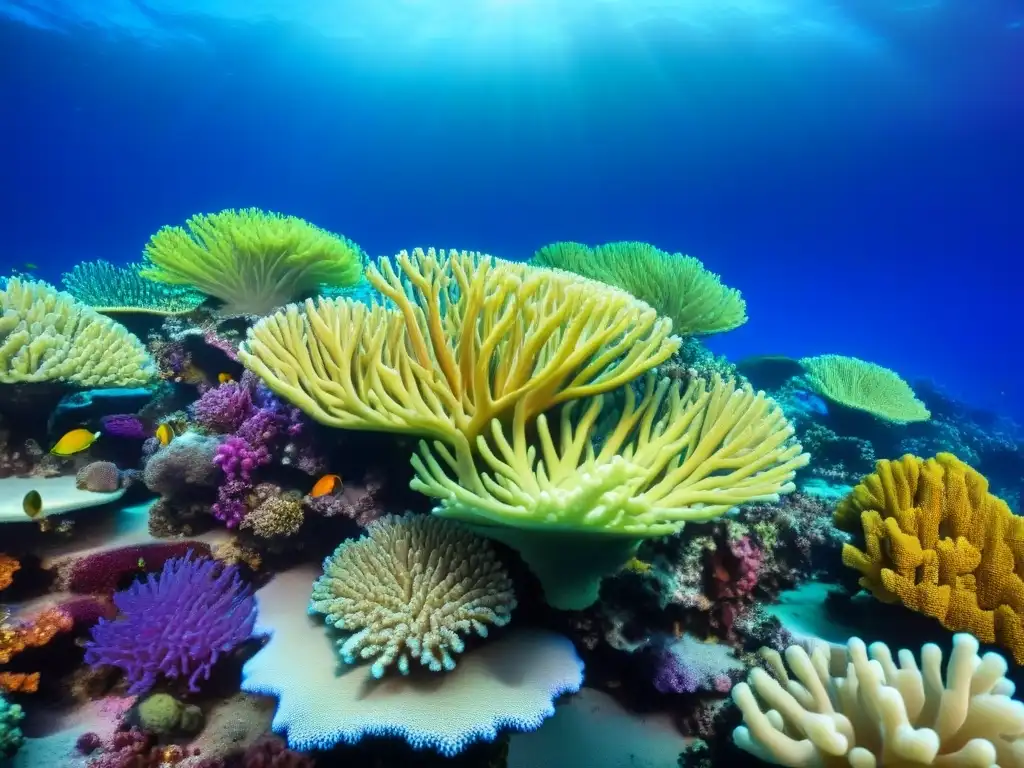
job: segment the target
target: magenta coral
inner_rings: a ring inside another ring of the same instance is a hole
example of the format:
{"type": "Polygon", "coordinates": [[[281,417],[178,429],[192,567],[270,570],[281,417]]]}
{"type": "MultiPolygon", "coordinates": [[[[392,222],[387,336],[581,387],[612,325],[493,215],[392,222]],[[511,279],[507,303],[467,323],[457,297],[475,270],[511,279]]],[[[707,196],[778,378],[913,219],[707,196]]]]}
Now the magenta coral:
{"type": "Polygon", "coordinates": [[[197,692],[200,679],[208,679],[213,666],[221,655],[230,651],[251,636],[256,617],[256,604],[249,587],[243,583],[236,568],[210,559],[194,559],[189,552],[185,557],[167,561],[159,575],[152,575],[113,596],[121,615],[113,621],[102,619],[92,629],[91,639],[86,643],[85,661],[89,664],[116,666],[123,670],[129,684],[128,693],[134,695],[146,692],[156,683],[159,676],[170,678],[188,677],[188,690],[197,692]]]}
{"type": "Polygon", "coordinates": [[[115,437],[127,439],[144,440],[150,436],[144,424],[137,416],[130,414],[114,414],[102,417],[101,422],[102,431],[106,434],[115,437]]]}
{"type": "Polygon", "coordinates": [[[253,411],[252,392],[247,382],[238,382],[230,381],[208,390],[191,406],[192,415],[197,424],[210,431],[227,434],[235,432],[253,411]]]}
{"type": "Polygon", "coordinates": [[[743,598],[751,595],[758,582],[758,578],[764,559],[764,552],[753,544],[748,535],[727,542],[724,548],[720,547],[712,559],[712,597],[717,599],[730,598],[743,598]]]}
{"type": "Polygon", "coordinates": [[[203,543],[178,541],[170,543],[158,542],[95,552],[58,564],[58,584],[61,589],[78,594],[107,595],[113,593],[124,579],[141,571],[160,569],[170,559],[183,556],[190,548],[201,554],[209,554],[209,546],[203,543]]]}

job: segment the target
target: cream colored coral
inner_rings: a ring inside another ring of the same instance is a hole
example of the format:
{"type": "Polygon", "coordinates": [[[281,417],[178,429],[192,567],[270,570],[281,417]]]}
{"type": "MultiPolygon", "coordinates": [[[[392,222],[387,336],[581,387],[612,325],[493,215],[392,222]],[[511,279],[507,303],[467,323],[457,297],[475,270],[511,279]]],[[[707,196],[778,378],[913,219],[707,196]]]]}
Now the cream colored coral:
{"type": "Polygon", "coordinates": [[[393,663],[402,674],[409,674],[411,661],[417,661],[432,671],[449,671],[455,667],[454,654],[464,651],[463,635],[474,633],[485,638],[489,626],[505,626],[516,604],[511,581],[486,540],[479,538],[456,523],[429,516],[408,513],[403,516],[388,515],[370,524],[363,538],[343,542],[324,563],[324,575],[315,582],[309,612],[325,614],[327,623],[351,635],[339,642],[339,654],[347,664],[373,658],[371,673],[379,679],[393,663]]]}
{"type": "Polygon", "coordinates": [[[416,434],[453,445],[470,446],[494,418],[506,418],[518,406],[527,420],[565,401],[611,391],[663,362],[679,347],[668,320],[658,318],[654,310],[626,293],[571,274],[508,262],[473,253],[414,250],[370,268],[366,277],[391,303],[373,308],[341,298],[290,306],[256,324],[240,351],[240,359],[274,391],[321,423],[335,427],[416,434]]]}
{"type": "Polygon", "coordinates": [[[130,387],[145,385],[156,375],[155,366],[140,341],[121,325],[78,302],[70,295],[42,282],[11,278],[0,293],[0,383],[61,382],[81,387],[130,387]]]}
{"type": "Polygon", "coordinates": [[[932,765],[954,768],[1021,768],[1024,764],[1024,703],[1010,699],[1015,685],[1005,678],[1007,664],[999,654],[989,653],[979,658],[977,640],[965,633],[953,637],[953,647],[944,681],[942,675],[942,651],[930,643],[922,648],[920,669],[911,651],[900,650],[897,665],[887,645],[875,642],[869,649],[856,637],[847,642],[846,652],[833,653],[826,644],[819,644],[810,655],[800,646],[789,646],[785,656],[794,677],[790,677],[779,653],[762,648],[773,674],[754,668],[747,682],[735,686],[731,695],[743,714],[744,724],[734,730],[734,741],[741,748],[770,763],[798,768],[851,766],[855,768],[905,768],[932,765]]]}
{"type": "Polygon", "coordinates": [[[304,513],[302,503],[302,494],[296,491],[282,492],[280,487],[272,483],[261,483],[254,488],[247,501],[249,509],[240,526],[244,529],[250,529],[260,538],[288,537],[298,532],[304,520],[304,513]]]}

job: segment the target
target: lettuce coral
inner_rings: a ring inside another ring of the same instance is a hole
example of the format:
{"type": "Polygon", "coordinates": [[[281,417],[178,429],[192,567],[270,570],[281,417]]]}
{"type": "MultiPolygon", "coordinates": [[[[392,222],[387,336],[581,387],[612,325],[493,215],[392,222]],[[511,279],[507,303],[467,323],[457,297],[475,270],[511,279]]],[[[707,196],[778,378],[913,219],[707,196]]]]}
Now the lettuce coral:
{"type": "Polygon", "coordinates": [[[846,407],[867,412],[883,420],[896,423],[927,421],[931,415],[926,407],[916,396],[912,388],[895,372],[882,366],[852,357],[830,354],[800,359],[800,363],[806,373],[805,380],[814,391],[831,401],[846,407]]]}
{"type": "Polygon", "coordinates": [[[355,285],[362,271],[361,250],[344,238],[325,231],[299,218],[250,208],[195,215],[187,220],[186,228],[165,226],[152,236],[145,249],[145,265],[139,274],[147,279],[170,285],[185,286],[223,301],[223,313],[262,315],[306,295],[314,294],[322,283],[341,286],[355,285]]]}

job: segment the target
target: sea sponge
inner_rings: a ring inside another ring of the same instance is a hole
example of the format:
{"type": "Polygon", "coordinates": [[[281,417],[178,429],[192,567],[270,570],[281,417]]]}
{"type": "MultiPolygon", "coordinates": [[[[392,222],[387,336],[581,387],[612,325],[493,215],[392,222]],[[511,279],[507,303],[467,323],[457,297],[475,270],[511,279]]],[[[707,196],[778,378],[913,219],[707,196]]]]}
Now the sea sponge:
{"type": "Polygon", "coordinates": [[[220,439],[189,431],[177,437],[150,457],[143,472],[143,482],[150,491],[169,497],[182,494],[190,486],[214,487],[220,475],[220,470],[214,462],[214,458],[221,443],[220,439]]]}
{"type": "Polygon", "coordinates": [[[102,493],[113,493],[121,487],[121,474],[116,464],[108,461],[96,461],[83,466],[76,474],[76,487],[80,490],[102,493]]]}
{"type": "Polygon", "coordinates": [[[342,543],[324,563],[324,574],[315,582],[309,612],[324,614],[328,625],[352,634],[339,643],[340,656],[348,664],[373,658],[372,675],[379,679],[393,663],[402,675],[410,672],[410,660],[415,660],[432,671],[451,671],[455,666],[454,654],[463,652],[465,645],[461,635],[473,633],[486,638],[489,626],[505,626],[516,603],[509,577],[488,543],[463,529],[460,525],[433,517],[409,513],[401,517],[388,515],[370,524],[362,538],[342,543]]]}
{"type": "Polygon", "coordinates": [[[666,378],[657,383],[651,374],[639,403],[632,387],[624,388],[625,408],[601,441],[596,433],[604,398],[564,406],[555,439],[544,415],[530,422],[524,408],[516,408],[509,437],[498,422],[493,422],[490,439],[477,438],[478,459],[466,452],[451,451],[441,443],[420,442],[412,488],[441,500],[434,514],[475,525],[475,530],[517,549],[543,586],[548,603],[562,609],[582,609],[596,601],[600,578],[621,568],[633,556],[641,539],[676,534],[686,522],[710,521],[741,503],[778,500],[779,495],[794,491],[793,474],[809,460],[792,438],[793,429],[776,403],[763,394],[716,377],[709,383],[693,378],[685,389],[666,378]],[[536,441],[527,438],[535,430],[536,441]]]}
{"type": "Polygon", "coordinates": [[[868,649],[860,638],[849,639],[844,652],[832,651],[827,644],[818,644],[810,655],[800,646],[790,646],[785,653],[792,677],[776,650],[762,649],[772,674],[755,667],[747,681],[734,687],[731,695],[743,714],[744,724],[733,731],[736,745],[764,761],[787,766],[850,766],[857,768],[940,765],[967,768],[1021,768],[1024,764],[1024,703],[1010,699],[1015,685],[1005,678],[1007,663],[996,653],[978,654],[978,641],[966,634],[955,635],[944,681],[942,674],[942,650],[932,643],[922,646],[920,670],[911,651],[900,650],[898,666],[886,644],[874,643],[868,649]]]}
{"type": "Polygon", "coordinates": [[[0,292],[0,383],[32,383],[57,381],[84,388],[144,386],[156,376],[156,367],[140,341],[122,326],[45,283],[11,278],[0,292]]]}
{"type": "Polygon", "coordinates": [[[321,283],[343,286],[355,285],[362,271],[361,250],[344,238],[325,231],[299,218],[250,208],[195,215],[187,220],[186,227],[164,227],[152,236],[145,249],[145,265],[140,273],[142,277],[162,283],[192,288],[222,301],[224,314],[266,314],[287,303],[316,292],[321,283]]]}
{"type": "Polygon", "coordinates": [[[142,265],[134,264],[124,267],[116,266],[104,260],[79,263],[68,273],[62,274],[62,283],[66,291],[79,301],[104,314],[128,314],[132,313],[162,315],[183,314],[195,310],[205,299],[204,295],[187,288],[166,285],[140,276],[142,265]]]}
{"type": "Polygon", "coordinates": [[[653,307],[658,313],[671,319],[674,332],[686,336],[712,334],[733,329],[747,322],[745,302],[738,290],[726,287],[717,275],[707,270],[698,259],[680,254],[670,254],[644,242],[615,242],[592,249],[578,243],[556,243],[540,249],[531,260],[532,264],[566,270],[622,289],[653,307]]]}
{"type": "Polygon", "coordinates": [[[895,372],[882,366],[852,357],[830,354],[814,357],[801,358],[800,363],[806,373],[805,380],[812,389],[822,396],[840,405],[869,413],[883,420],[895,423],[925,421],[930,418],[930,413],[923,403],[917,399],[913,389],[895,372]]]}
{"type": "Polygon", "coordinates": [[[509,417],[518,406],[528,419],[563,402],[615,389],[665,361],[679,346],[667,320],[659,320],[652,309],[624,292],[566,273],[530,267],[473,253],[416,251],[381,260],[366,275],[395,309],[339,299],[294,305],[255,324],[239,352],[240,360],[278,394],[318,421],[332,427],[413,434],[457,445],[472,445],[492,419],[509,417]]]}
{"type": "Polygon", "coordinates": [[[939,620],[946,629],[970,632],[983,642],[998,643],[1011,651],[1017,664],[1024,664],[1024,580],[1020,569],[1024,559],[1024,518],[1013,514],[1004,501],[988,492],[988,483],[982,475],[949,453],[942,453],[928,460],[908,455],[897,461],[879,461],[875,473],[866,477],[836,509],[833,520],[838,527],[854,533],[859,527],[863,533],[863,550],[851,544],[843,545],[842,562],[861,573],[860,585],[885,603],[902,603],[909,608],[939,620]]]}
{"type": "Polygon", "coordinates": [[[175,733],[195,733],[202,729],[203,717],[201,709],[194,705],[186,705],[176,698],[166,693],[155,693],[146,697],[138,703],[137,714],[139,723],[145,731],[160,735],[175,733]]]}

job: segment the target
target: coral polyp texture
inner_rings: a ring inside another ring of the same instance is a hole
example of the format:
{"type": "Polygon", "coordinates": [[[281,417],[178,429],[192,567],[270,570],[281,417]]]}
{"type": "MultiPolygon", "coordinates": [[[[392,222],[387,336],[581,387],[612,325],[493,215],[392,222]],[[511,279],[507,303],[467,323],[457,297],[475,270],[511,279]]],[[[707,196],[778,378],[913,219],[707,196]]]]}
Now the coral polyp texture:
{"type": "Polygon", "coordinates": [[[533,257],[531,264],[565,270],[620,288],[652,306],[658,313],[671,319],[674,331],[681,335],[705,335],[730,330],[743,325],[747,320],[745,302],[738,290],[723,285],[718,275],[711,272],[696,258],[679,254],[671,254],[643,242],[614,242],[592,249],[579,243],[563,242],[541,248],[533,257]]]}
{"type": "Polygon", "coordinates": [[[155,365],[141,342],[121,325],[79,302],[70,295],[42,282],[10,278],[0,291],[0,384],[17,384],[57,382],[83,388],[143,386],[156,376],[155,365]]]}
{"type": "Polygon", "coordinates": [[[140,276],[141,265],[136,264],[120,267],[104,260],[96,260],[75,265],[71,271],[61,276],[64,289],[81,302],[104,314],[129,314],[136,313],[160,315],[184,314],[195,310],[205,299],[204,295],[183,287],[166,285],[140,276]]]}
{"type": "Polygon", "coordinates": [[[860,585],[885,603],[902,603],[910,609],[939,620],[946,629],[970,632],[983,642],[997,643],[1011,651],[1017,664],[1024,664],[1024,583],[1019,565],[1024,561],[1024,518],[1012,513],[1004,501],[988,492],[988,483],[982,475],[949,453],[925,460],[908,455],[897,461],[879,461],[874,474],[867,476],[837,508],[834,517],[837,527],[862,534],[863,550],[851,544],[843,545],[842,562],[861,573],[860,585]]]}
{"type": "Polygon", "coordinates": [[[208,678],[216,661],[251,636],[256,617],[256,607],[251,591],[242,581],[236,568],[210,559],[196,559],[189,553],[184,557],[167,561],[160,573],[135,582],[126,590],[116,593],[113,600],[120,613],[113,621],[102,617],[92,631],[91,638],[86,645],[85,659],[88,664],[118,667],[124,672],[131,695],[143,693],[153,687],[161,676],[172,679],[185,678],[190,691],[198,691],[200,681],[208,678]]]}
{"type": "Polygon", "coordinates": [[[867,412],[885,421],[896,423],[926,421],[931,417],[928,409],[916,396],[909,384],[893,371],[882,366],[852,357],[830,354],[800,359],[800,363],[806,373],[805,380],[818,394],[842,406],[867,412]]]}
{"type": "Polygon", "coordinates": [[[958,766],[962,768],[1019,768],[1024,765],[1024,703],[1010,699],[1015,687],[1005,676],[1008,664],[996,653],[978,654],[978,641],[962,633],[953,638],[953,648],[943,679],[942,650],[931,643],[922,647],[919,666],[911,651],[900,650],[896,662],[888,646],[877,642],[868,647],[859,639],[853,637],[841,651],[820,643],[810,654],[800,646],[790,646],[784,655],[789,671],[777,651],[762,650],[771,673],[755,667],[747,682],[735,686],[731,695],[743,714],[744,724],[734,731],[735,744],[766,762],[788,766],[849,766],[861,768],[880,766],[958,766]]]}
{"type": "Polygon", "coordinates": [[[320,284],[350,286],[358,282],[362,269],[360,249],[344,238],[321,229],[300,218],[267,212],[252,208],[195,215],[187,220],[185,228],[165,226],[152,236],[145,249],[145,264],[140,273],[143,278],[173,286],[184,286],[220,300],[223,314],[266,314],[287,303],[316,292],[320,284]]]}
{"type": "Polygon", "coordinates": [[[326,426],[413,434],[457,445],[471,445],[494,418],[508,418],[517,407],[529,419],[560,403],[613,390],[663,362],[677,349],[680,340],[670,336],[670,322],[627,293],[567,273],[535,268],[473,253],[417,250],[380,261],[368,271],[367,278],[391,304],[371,307],[347,299],[312,301],[292,306],[255,324],[238,357],[277,394],[326,426]]]}
{"type": "Polygon", "coordinates": [[[441,501],[434,514],[475,525],[479,531],[517,549],[540,580],[549,603],[558,608],[583,608],[595,601],[600,578],[619,569],[632,556],[640,540],[677,533],[685,523],[711,520],[742,503],[775,500],[794,489],[793,476],[809,459],[791,438],[794,431],[777,405],[763,394],[720,379],[691,381],[685,389],[665,378],[656,384],[652,374],[639,401],[633,388],[625,388],[625,405],[618,420],[597,444],[595,431],[604,400],[599,396],[581,405],[573,402],[562,409],[556,440],[544,414],[531,423],[525,408],[516,407],[509,436],[499,422],[493,422],[489,441],[481,436],[477,441],[478,460],[467,452],[451,451],[439,441],[432,446],[423,441],[413,463],[416,473],[412,487],[441,501]],[[526,435],[535,426],[536,445],[526,435]]]}
{"type": "Polygon", "coordinates": [[[346,663],[374,660],[369,672],[376,678],[382,677],[393,664],[402,675],[408,674],[414,661],[434,672],[451,671],[456,665],[454,656],[465,651],[464,635],[488,636],[489,628],[506,625],[516,604],[511,580],[487,541],[467,531],[460,524],[410,513],[400,517],[389,515],[371,523],[362,539],[343,542],[324,564],[324,574],[314,583],[309,612],[325,615],[327,624],[350,635],[339,642],[339,653],[346,663]]]}

